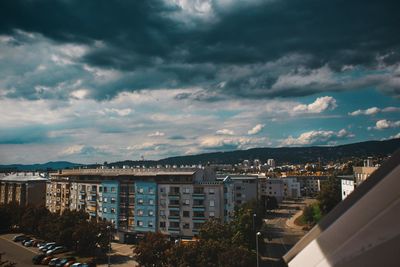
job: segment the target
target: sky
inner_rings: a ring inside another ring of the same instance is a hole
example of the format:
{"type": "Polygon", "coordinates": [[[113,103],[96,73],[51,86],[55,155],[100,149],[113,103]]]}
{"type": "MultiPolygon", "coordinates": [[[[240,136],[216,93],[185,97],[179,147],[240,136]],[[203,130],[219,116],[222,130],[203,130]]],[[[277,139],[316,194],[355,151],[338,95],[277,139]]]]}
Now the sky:
{"type": "Polygon", "coordinates": [[[396,0],[331,0],[153,0],[139,1],[117,0],[2,0],[0,4],[0,164],[21,163],[37,163],[62,160],[83,163],[109,162],[123,160],[158,159],[173,156],[259,147],[338,145],[370,140],[383,140],[400,137],[400,2],[396,0]]]}

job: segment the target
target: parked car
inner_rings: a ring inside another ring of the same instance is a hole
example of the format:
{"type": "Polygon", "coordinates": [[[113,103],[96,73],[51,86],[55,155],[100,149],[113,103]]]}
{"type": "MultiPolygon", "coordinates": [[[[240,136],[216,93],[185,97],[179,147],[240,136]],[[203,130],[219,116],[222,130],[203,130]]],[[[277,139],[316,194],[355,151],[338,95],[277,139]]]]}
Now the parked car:
{"type": "Polygon", "coordinates": [[[24,242],[23,243],[24,246],[29,247],[33,245],[34,240],[30,239],[31,240],[28,240],[24,242]]]}
{"type": "Polygon", "coordinates": [[[17,235],[13,237],[13,241],[15,242],[19,242],[30,239],[28,236],[24,235],[17,235]]]}
{"type": "Polygon", "coordinates": [[[43,241],[37,240],[35,239],[34,241],[33,239],[32,246],[37,247],[37,246],[39,243],[43,243],[43,241]]]}
{"type": "Polygon", "coordinates": [[[57,246],[53,248],[46,251],[46,255],[52,255],[62,253],[67,251],[66,247],[62,246],[57,246]]]}
{"type": "Polygon", "coordinates": [[[32,259],[32,263],[36,265],[41,264],[41,261],[47,256],[44,254],[39,254],[35,255],[32,259]]]}
{"type": "Polygon", "coordinates": [[[74,263],[75,265],[76,261],[71,261],[67,262],[64,266],[65,267],[71,267],[74,263]]]}
{"type": "Polygon", "coordinates": [[[69,265],[73,265],[71,264],[73,263],[77,260],[73,257],[69,257],[65,258],[62,258],[60,262],[59,262],[54,266],[59,267],[67,266],[65,265],[68,263],[72,263],[69,265]]]}
{"type": "Polygon", "coordinates": [[[44,246],[40,248],[39,249],[44,252],[45,252],[54,248],[57,247],[57,244],[53,242],[52,243],[48,243],[44,246]]]}
{"type": "Polygon", "coordinates": [[[76,263],[70,266],[74,267],[89,267],[89,264],[85,263],[76,263]]]}
{"type": "Polygon", "coordinates": [[[45,243],[47,242],[42,241],[44,242],[38,242],[36,245],[37,248],[39,248],[47,244],[45,243]]]}
{"type": "Polygon", "coordinates": [[[46,256],[41,262],[42,265],[48,265],[50,261],[50,260],[54,258],[54,256],[46,256]]]}
{"type": "Polygon", "coordinates": [[[48,265],[49,266],[55,267],[57,263],[58,263],[62,260],[59,258],[54,258],[52,259],[51,259],[48,265]]]}

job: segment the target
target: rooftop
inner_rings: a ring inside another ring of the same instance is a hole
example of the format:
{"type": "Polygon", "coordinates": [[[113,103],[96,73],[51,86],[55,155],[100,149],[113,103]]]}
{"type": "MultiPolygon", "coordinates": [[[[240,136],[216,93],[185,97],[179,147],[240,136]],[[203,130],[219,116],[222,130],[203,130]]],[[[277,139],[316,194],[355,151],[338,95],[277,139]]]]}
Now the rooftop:
{"type": "Polygon", "coordinates": [[[199,170],[194,168],[183,168],[185,169],[177,168],[160,169],[150,168],[133,168],[129,169],[73,169],[61,170],[59,173],[51,175],[56,177],[79,176],[127,176],[125,175],[132,176],[156,176],[179,175],[193,175],[199,170]]]}
{"type": "Polygon", "coordinates": [[[47,178],[46,178],[38,173],[26,172],[28,173],[13,173],[0,177],[0,181],[9,182],[28,182],[43,181],[47,181],[47,178]]]}

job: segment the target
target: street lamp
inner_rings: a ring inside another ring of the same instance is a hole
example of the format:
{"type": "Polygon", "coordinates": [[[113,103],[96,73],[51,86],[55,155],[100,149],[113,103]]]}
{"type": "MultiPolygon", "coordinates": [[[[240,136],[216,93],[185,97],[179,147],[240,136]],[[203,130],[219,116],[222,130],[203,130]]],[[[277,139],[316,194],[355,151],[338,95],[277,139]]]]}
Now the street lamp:
{"type": "Polygon", "coordinates": [[[255,231],[255,219],[257,215],[255,214],[257,213],[253,213],[253,231],[255,231]]]}
{"type": "Polygon", "coordinates": [[[261,232],[257,232],[256,235],[256,245],[257,259],[257,267],[259,267],[259,254],[258,243],[258,239],[260,235],[261,237],[261,232]]]}
{"type": "Polygon", "coordinates": [[[107,228],[109,241],[109,245],[108,260],[108,266],[110,267],[111,265],[110,261],[111,249],[111,227],[109,226],[105,227],[107,228]]]}

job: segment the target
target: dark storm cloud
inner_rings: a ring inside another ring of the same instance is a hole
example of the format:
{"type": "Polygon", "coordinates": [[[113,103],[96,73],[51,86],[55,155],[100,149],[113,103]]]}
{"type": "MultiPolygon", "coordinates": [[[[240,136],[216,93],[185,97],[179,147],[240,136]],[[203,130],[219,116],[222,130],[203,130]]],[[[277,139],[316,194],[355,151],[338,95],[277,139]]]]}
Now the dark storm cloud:
{"type": "MultiPolygon", "coordinates": [[[[177,97],[208,101],[218,99],[215,94],[245,97],[282,97],[307,95],[326,90],[344,90],[353,86],[342,82],[334,84],[316,81],[295,86],[289,85],[274,87],[282,75],[291,74],[298,68],[307,68],[303,75],[326,66],[334,72],[339,72],[346,64],[374,70],[378,66],[377,57],[384,56],[382,61],[387,64],[399,64],[400,36],[397,31],[400,27],[399,2],[392,0],[345,1],[289,0],[266,1],[253,5],[233,5],[225,9],[216,1],[212,3],[215,21],[210,22],[197,20],[190,25],[183,20],[191,20],[190,15],[180,20],[173,16],[180,10],[160,0],[142,1],[120,1],[112,2],[104,0],[68,1],[43,0],[35,1],[7,0],[0,3],[0,32],[11,35],[17,28],[29,32],[37,32],[60,43],[66,42],[89,44],[91,48],[85,56],[80,61],[91,66],[121,70],[125,75],[116,81],[101,85],[88,82],[87,86],[92,88],[91,97],[101,99],[113,98],[118,92],[144,89],[202,87],[211,97],[200,95],[181,95],[177,97]],[[268,66],[269,62],[275,62],[292,55],[294,60],[278,65],[268,66]],[[95,41],[101,41],[103,46],[95,46],[95,41]]],[[[397,80],[390,83],[380,80],[372,84],[391,94],[398,95],[397,80]]],[[[16,96],[25,89],[17,89],[16,96]]]]}

